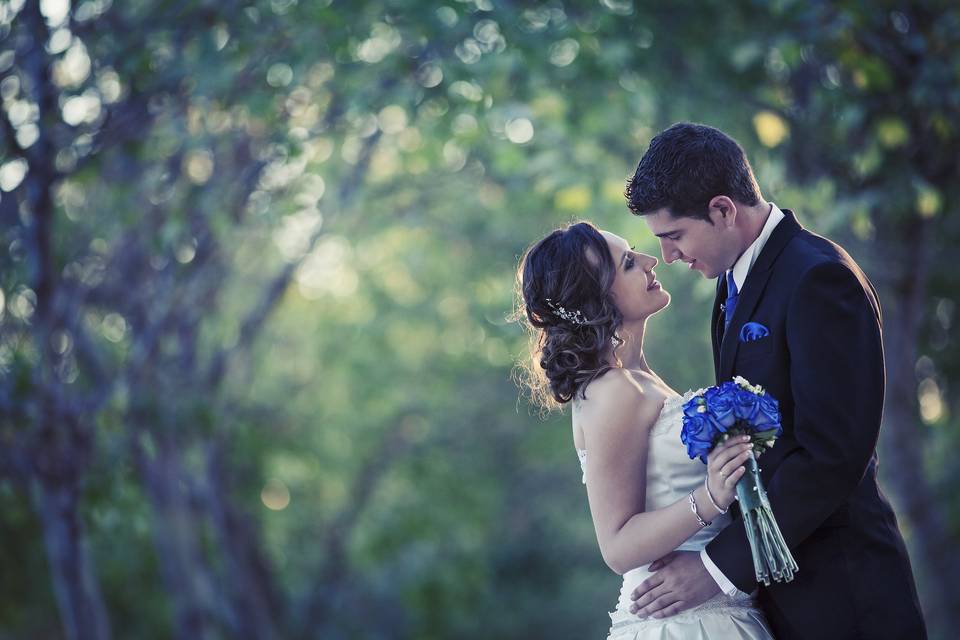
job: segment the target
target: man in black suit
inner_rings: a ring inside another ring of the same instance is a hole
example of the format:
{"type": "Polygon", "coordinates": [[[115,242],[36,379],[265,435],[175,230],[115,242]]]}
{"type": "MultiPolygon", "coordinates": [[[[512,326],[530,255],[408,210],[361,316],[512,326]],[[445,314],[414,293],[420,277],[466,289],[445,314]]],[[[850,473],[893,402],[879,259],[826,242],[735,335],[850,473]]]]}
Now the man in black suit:
{"type": "MultiPolygon", "coordinates": [[[[760,586],[756,597],[778,639],[807,638],[919,639],[927,637],[909,560],[892,508],[878,488],[876,445],[880,427],[885,384],[880,309],[874,288],[857,264],[840,246],[801,227],[793,213],[763,199],[742,148],[722,131],[701,125],[680,122],[654,137],[626,191],[630,207],[659,239],[665,263],[680,260],[707,278],[718,278],[711,326],[717,383],[739,376],[761,386],[781,402],[783,435],[759,461],[773,511],[800,570],[791,582],[760,586]]],[[[664,617],[698,605],[718,593],[754,592],[758,587],[743,521],[738,517],[701,552],[676,552],[650,566],[657,572],[633,593],[638,615],[664,617]]]]}

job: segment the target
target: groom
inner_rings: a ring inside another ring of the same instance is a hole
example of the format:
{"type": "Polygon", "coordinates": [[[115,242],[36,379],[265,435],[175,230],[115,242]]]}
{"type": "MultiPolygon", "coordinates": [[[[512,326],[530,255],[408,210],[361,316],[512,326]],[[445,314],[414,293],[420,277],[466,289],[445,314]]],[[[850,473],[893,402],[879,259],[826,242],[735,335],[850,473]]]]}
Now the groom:
{"type": "MultiPolygon", "coordinates": [[[[764,201],[742,148],[722,131],[702,125],[680,122],[654,137],[626,191],[632,213],[642,216],[660,242],[665,263],[680,260],[705,277],[718,279],[711,323],[715,372],[718,383],[739,375],[763,387],[780,402],[784,435],[758,460],[775,516],[800,569],[792,582],[760,586],[757,598],[778,640],[818,638],[918,639],[927,637],[909,560],[892,508],[878,488],[876,447],[881,421],[885,383],[880,308],[874,288],[860,268],[841,247],[802,228],[793,212],[764,201]]],[[[651,565],[655,573],[633,593],[637,615],[665,617],[696,606],[721,592],[731,595],[758,590],[743,520],[738,517],[701,552],[675,552],[651,565]]]]}

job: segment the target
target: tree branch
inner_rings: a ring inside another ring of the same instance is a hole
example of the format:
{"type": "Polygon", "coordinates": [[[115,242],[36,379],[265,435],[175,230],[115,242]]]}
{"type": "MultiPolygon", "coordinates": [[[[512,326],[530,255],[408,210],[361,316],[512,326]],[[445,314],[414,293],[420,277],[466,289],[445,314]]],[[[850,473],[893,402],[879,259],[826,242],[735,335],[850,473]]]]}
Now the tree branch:
{"type": "MultiPolygon", "coordinates": [[[[248,349],[283,295],[296,271],[315,248],[320,239],[328,232],[329,223],[325,223],[314,232],[308,242],[308,248],[299,259],[289,262],[273,279],[265,290],[259,302],[247,315],[241,325],[240,334],[236,345],[221,348],[213,358],[206,379],[209,390],[219,387],[229,363],[238,353],[248,349]]],[[[349,179],[342,183],[338,193],[337,213],[344,211],[349,205],[363,181],[374,149],[381,135],[379,130],[364,141],[360,157],[349,179]]]]}

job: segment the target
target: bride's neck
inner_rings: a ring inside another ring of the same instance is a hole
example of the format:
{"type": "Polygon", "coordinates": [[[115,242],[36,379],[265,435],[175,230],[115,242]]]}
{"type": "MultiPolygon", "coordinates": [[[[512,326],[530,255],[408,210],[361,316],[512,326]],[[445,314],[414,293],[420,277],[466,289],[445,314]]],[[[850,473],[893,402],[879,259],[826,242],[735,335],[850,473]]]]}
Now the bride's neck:
{"type": "Polygon", "coordinates": [[[645,320],[620,327],[619,335],[625,342],[615,351],[624,369],[639,370],[652,373],[646,361],[643,347],[645,320]]]}

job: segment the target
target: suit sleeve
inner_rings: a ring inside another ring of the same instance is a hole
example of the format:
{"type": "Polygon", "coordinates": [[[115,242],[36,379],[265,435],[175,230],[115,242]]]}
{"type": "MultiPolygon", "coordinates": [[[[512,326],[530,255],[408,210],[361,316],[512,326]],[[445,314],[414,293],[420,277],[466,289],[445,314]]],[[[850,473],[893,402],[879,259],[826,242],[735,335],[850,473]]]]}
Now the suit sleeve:
{"type": "MultiPolygon", "coordinates": [[[[786,323],[791,388],[794,404],[792,447],[766,484],[773,512],[789,547],[793,550],[844,504],[863,478],[876,447],[883,405],[884,369],[879,308],[868,284],[864,284],[847,266],[836,262],[816,265],[803,275],[790,301],[786,323]]],[[[710,542],[706,552],[727,578],[743,591],[751,593],[756,584],[750,550],[741,518],[710,542]]]]}

